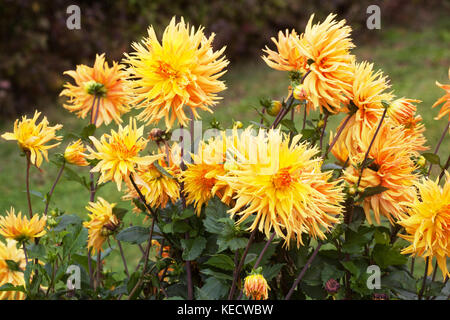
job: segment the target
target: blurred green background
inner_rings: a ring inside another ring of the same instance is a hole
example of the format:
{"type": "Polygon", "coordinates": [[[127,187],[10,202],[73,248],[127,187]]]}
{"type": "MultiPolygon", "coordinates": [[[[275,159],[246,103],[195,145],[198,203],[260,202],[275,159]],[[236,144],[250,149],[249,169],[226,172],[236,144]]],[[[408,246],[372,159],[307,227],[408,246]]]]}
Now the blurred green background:
{"type": "MultiPolygon", "coordinates": [[[[105,52],[108,60],[120,60],[125,52],[131,52],[130,44],[145,35],[147,27],[152,23],[160,34],[173,15],[182,16],[193,25],[205,25],[205,33],[216,32],[215,47],[227,46],[226,54],[231,63],[224,78],[228,88],[223,94],[223,99],[214,109],[214,114],[202,114],[204,130],[214,117],[225,127],[230,127],[233,119],[247,123],[258,118],[254,108],[261,97],[281,98],[286,95],[288,81],[287,74],[268,68],[260,57],[262,48],[266,45],[273,47],[270,38],[280,30],[295,28],[301,34],[310,15],[315,12],[318,19],[323,19],[330,12],[338,13],[339,18],[346,18],[353,29],[358,61],[369,60],[388,75],[396,96],[423,100],[417,109],[424,119],[428,144],[433,150],[448,119],[433,120],[439,111],[430,107],[444,92],[434,82],[449,83],[448,72],[450,65],[450,1],[404,1],[400,0],[382,1],[302,1],[296,0],[240,1],[159,1],[70,1],[56,0],[49,2],[36,1],[4,0],[0,5],[0,132],[12,131],[14,119],[23,114],[32,114],[36,108],[47,116],[51,124],[60,123],[64,125],[61,134],[78,131],[87,124],[64,109],[58,95],[68,78],[62,76],[63,71],[73,69],[80,63],[92,65],[96,53],[105,52]],[[366,7],[372,3],[381,6],[381,30],[366,29],[366,7]],[[81,30],[67,30],[66,25],[66,7],[77,3],[81,9],[81,30]]],[[[0,140],[0,215],[12,206],[26,213],[25,174],[25,158],[21,158],[16,143],[0,140]]],[[[50,208],[57,207],[84,217],[89,194],[81,185],[63,179],[56,188],[50,208]]],[[[45,163],[40,170],[32,168],[32,190],[44,194],[49,191],[57,172],[55,165],[45,163]]],[[[129,202],[121,202],[121,195],[113,184],[108,184],[99,190],[98,195],[125,208],[130,208],[129,202]]],[[[445,160],[449,154],[450,139],[446,138],[439,153],[445,160]]],[[[33,196],[33,209],[37,212],[43,211],[44,204],[38,196],[33,196]]],[[[128,213],[124,223],[140,223],[141,217],[128,213]]],[[[333,117],[329,128],[336,132],[336,125],[343,115],[333,117]]],[[[64,141],[60,147],[51,150],[50,155],[63,151],[69,141],[64,141]]],[[[100,129],[98,133],[109,131],[115,124],[100,129]]],[[[88,178],[87,168],[76,169],[88,178]]],[[[134,256],[136,251],[127,249],[125,254],[134,256]]],[[[113,253],[112,264],[120,263],[113,253]]],[[[296,122],[299,128],[301,120],[297,115],[296,122]]],[[[130,114],[124,117],[125,122],[130,114]]]]}

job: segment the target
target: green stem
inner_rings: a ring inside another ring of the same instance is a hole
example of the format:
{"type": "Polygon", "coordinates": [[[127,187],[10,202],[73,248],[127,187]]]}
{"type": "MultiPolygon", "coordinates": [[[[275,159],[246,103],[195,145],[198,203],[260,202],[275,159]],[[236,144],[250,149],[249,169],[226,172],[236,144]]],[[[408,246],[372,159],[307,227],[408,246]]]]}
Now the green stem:
{"type": "Polygon", "coordinates": [[[232,285],[228,296],[228,300],[232,300],[236,289],[237,282],[239,278],[240,274],[240,272],[243,266],[251,244],[253,241],[257,229],[255,228],[252,232],[249,238],[247,245],[244,250],[243,254],[237,267],[234,271],[234,275],[232,285]]]}
{"type": "Polygon", "coordinates": [[[44,215],[47,215],[49,204],[54,191],[57,184],[64,170],[66,161],[64,159],[63,162],[59,171],[52,187],[50,191],[47,196],[45,208],[44,213],[44,215]]]}
{"type": "Polygon", "coordinates": [[[430,260],[428,256],[426,259],[426,260],[424,273],[422,285],[421,289],[418,296],[418,300],[422,300],[423,294],[425,290],[427,277],[428,272],[429,260],[430,260]]]}
{"type": "Polygon", "coordinates": [[[33,216],[33,213],[31,201],[30,190],[30,165],[31,167],[30,152],[28,151],[26,151],[26,158],[27,162],[26,173],[26,187],[28,206],[30,220],[33,216]]]}

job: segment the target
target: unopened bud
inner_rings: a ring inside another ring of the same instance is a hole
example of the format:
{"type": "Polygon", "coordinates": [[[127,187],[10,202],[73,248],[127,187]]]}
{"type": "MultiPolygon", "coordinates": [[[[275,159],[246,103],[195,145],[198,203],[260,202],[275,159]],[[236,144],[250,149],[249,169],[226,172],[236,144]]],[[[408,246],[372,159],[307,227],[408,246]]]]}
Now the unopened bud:
{"type": "Polygon", "coordinates": [[[235,121],[234,124],[234,128],[235,126],[238,130],[239,129],[243,128],[243,123],[240,121],[235,121]]]}
{"type": "Polygon", "coordinates": [[[161,129],[157,128],[153,128],[150,132],[149,137],[149,139],[156,142],[160,142],[164,140],[164,138],[165,132],[161,129]]]}
{"type": "Polygon", "coordinates": [[[354,186],[350,186],[352,187],[349,187],[348,192],[351,196],[352,195],[356,194],[357,190],[358,189],[354,186]]]}
{"type": "Polygon", "coordinates": [[[319,128],[323,128],[323,127],[325,123],[325,121],[323,120],[319,120],[317,126],[319,128]]]}
{"type": "Polygon", "coordinates": [[[281,102],[277,100],[273,100],[271,103],[270,108],[269,106],[266,110],[269,115],[273,116],[277,116],[280,111],[282,107],[282,103],[281,102]]]}
{"type": "Polygon", "coordinates": [[[374,293],[372,299],[373,300],[389,300],[389,296],[388,298],[387,294],[383,293],[374,293]]]}
{"type": "Polygon", "coordinates": [[[307,95],[303,84],[299,84],[294,88],[293,95],[295,99],[299,100],[303,100],[307,98],[307,95]]]}
{"type": "Polygon", "coordinates": [[[426,164],[426,159],[422,156],[421,156],[418,158],[417,165],[419,165],[420,167],[424,167],[426,164]]]}
{"type": "Polygon", "coordinates": [[[340,288],[340,284],[334,279],[329,279],[325,284],[325,289],[328,293],[332,295],[337,293],[340,288]]]}

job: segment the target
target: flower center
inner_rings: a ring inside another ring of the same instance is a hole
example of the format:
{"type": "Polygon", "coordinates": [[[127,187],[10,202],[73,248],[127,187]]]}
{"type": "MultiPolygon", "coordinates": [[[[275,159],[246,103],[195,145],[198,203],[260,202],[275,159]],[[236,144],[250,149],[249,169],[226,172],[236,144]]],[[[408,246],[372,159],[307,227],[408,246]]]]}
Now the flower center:
{"type": "Polygon", "coordinates": [[[160,76],[164,78],[173,80],[178,78],[179,77],[179,73],[178,71],[173,69],[173,68],[170,64],[161,61],[156,71],[160,76]]]}
{"type": "Polygon", "coordinates": [[[272,180],[275,187],[275,188],[280,189],[284,188],[289,187],[293,179],[292,178],[289,172],[289,168],[284,168],[282,169],[281,169],[274,175],[272,180]]]}
{"type": "Polygon", "coordinates": [[[118,159],[124,160],[133,157],[137,154],[139,150],[138,146],[134,145],[132,145],[130,149],[126,144],[121,141],[120,141],[115,140],[117,141],[115,141],[111,143],[112,148],[116,153],[118,159]]]}

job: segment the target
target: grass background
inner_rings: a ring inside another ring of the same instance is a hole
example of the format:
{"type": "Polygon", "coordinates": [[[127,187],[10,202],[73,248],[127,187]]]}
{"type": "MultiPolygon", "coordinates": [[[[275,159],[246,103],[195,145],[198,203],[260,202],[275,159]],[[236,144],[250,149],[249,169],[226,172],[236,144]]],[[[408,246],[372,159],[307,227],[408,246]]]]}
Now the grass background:
{"type": "MultiPolygon", "coordinates": [[[[399,27],[370,31],[376,33],[376,40],[369,40],[362,43],[356,43],[357,47],[354,51],[358,61],[367,60],[375,63],[375,68],[380,68],[389,76],[394,91],[397,97],[413,98],[422,100],[417,112],[423,116],[426,129],[425,134],[433,151],[446,123],[446,118],[437,121],[433,119],[438,114],[438,108],[431,109],[431,105],[445,92],[436,86],[434,82],[448,83],[448,69],[450,65],[450,52],[447,47],[450,40],[450,20],[443,18],[417,31],[399,27]]],[[[258,105],[258,99],[265,96],[280,99],[285,96],[288,83],[287,74],[268,68],[260,58],[252,62],[230,65],[228,73],[224,76],[228,89],[223,93],[224,98],[214,110],[214,114],[203,114],[203,129],[215,117],[225,127],[230,127],[233,119],[242,121],[246,125],[252,120],[257,120],[258,116],[252,107],[258,105]]],[[[16,210],[27,212],[25,185],[25,158],[20,156],[17,146],[14,142],[0,141],[0,214],[4,214],[12,205],[16,210]]],[[[88,191],[78,184],[63,179],[59,183],[54,193],[50,209],[56,207],[64,209],[66,213],[74,213],[83,217],[87,215],[85,208],[89,198],[88,191]]],[[[87,122],[77,118],[61,107],[61,100],[53,106],[37,106],[48,118],[51,124],[62,123],[65,127],[60,131],[63,135],[69,132],[78,132],[87,122]]],[[[43,163],[41,170],[31,169],[31,189],[44,194],[49,191],[57,173],[57,168],[49,163],[43,163]]],[[[119,207],[130,208],[130,203],[121,201],[121,195],[114,184],[109,183],[100,189],[97,195],[111,202],[117,202],[119,207]]],[[[137,248],[124,244],[125,254],[130,263],[129,268],[134,268],[138,260],[137,248]]],[[[120,258],[116,249],[108,258],[106,267],[115,270],[122,270],[120,258]]],[[[12,131],[13,119],[0,119],[0,132],[12,131]]],[[[440,149],[440,155],[444,162],[449,153],[450,141],[447,136],[440,149]]],[[[141,217],[129,212],[124,220],[125,224],[141,224],[141,217]]],[[[39,197],[32,196],[34,212],[42,212],[44,204],[39,197]]],[[[335,132],[337,124],[344,115],[332,117],[329,128],[335,132]]],[[[61,146],[50,151],[50,157],[57,152],[62,152],[69,141],[64,141],[61,146]]],[[[88,170],[84,168],[75,169],[88,178],[88,170]]],[[[99,130],[96,135],[115,127],[114,124],[99,130]]],[[[301,120],[297,115],[296,122],[299,128],[301,120]]],[[[415,272],[422,272],[420,265],[415,272]]]]}

